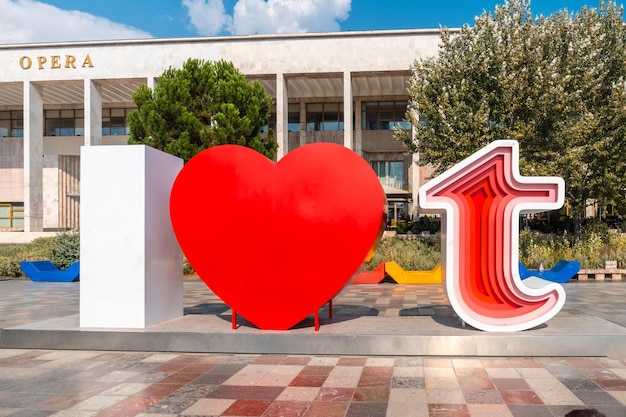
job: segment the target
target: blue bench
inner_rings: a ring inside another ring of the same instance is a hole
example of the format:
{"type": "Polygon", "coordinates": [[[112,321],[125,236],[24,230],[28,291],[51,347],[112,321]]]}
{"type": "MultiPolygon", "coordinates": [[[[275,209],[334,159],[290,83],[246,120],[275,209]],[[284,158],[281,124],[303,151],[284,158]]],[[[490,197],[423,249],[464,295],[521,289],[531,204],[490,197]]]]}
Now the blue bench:
{"type": "Polygon", "coordinates": [[[519,266],[519,271],[521,279],[523,280],[532,276],[544,279],[552,282],[561,283],[566,283],[576,275],[580,269],[580,262],[576,261],[571,261],[561,260],[551,269],[542,271],[538,270],[528,270],[520,261],[519,266]]]}
{"type": "Polygon", "coordinates": [[[51,261],[44,260],[40,261],[24,261],[20,263],[20,266],[25,275],[29,277],[32,281],[39,282],[71,282],[79,280],[79,262],[74,262],[70,267],[65,270],[59,270],[51,261]]]}

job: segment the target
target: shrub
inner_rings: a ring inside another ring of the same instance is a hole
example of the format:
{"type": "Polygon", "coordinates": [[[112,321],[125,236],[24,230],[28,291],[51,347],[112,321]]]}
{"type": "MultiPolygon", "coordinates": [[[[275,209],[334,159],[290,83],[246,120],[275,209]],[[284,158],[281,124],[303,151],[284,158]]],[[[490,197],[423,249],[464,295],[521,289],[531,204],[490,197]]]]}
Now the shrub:
{"type": "Polygon", "coordinates": [[[60,269],[66,269],[74,262],[79,261],[80,257],[80,234],[76,232],[65,232],[59,234],[52,239],[52,243],[50,260],[60,269]]]}
{"type": "Polygon", "coordinates": [[[195,272],[193,268],[185,256],[183,256],[183,274],[186,275],[191,275],[195,274],[195,272]]]}
{"type": "Polygon", "coordinates": [[[581,268],[603,268],[606,260],[616,260],[619,268],[626,268],[626,236],[619,234],[610,235],[606,228],[595,225],[584,230],[582,239],[578,240],[566,232],[559,234],[541,234],[535,231],[524,230],[520,235],[519,258],[522,263],[530,268],[537,269],[540,263],[547,269],[552,267],[560,260],[573,260],[581,262],[581,268]]]}
{"type": "Polygon", "coordinates": [[[19,264],[20,263],[14,259],[16,258],[5,256],[0,256],[0,277],[17,277],[22,275],[19,264]]]}
{"type": "Polygon", "coordinates": [[[366,270],[372,270],[378,266],[381,262],[391,261],[395,261],[406,270],[429,270],[433,268],[440,262],[441,256],[440,252],[441,248],[439,234],[431,238],[423,238],[419,237],[409,238],[403,238],[397,237],[382,239],[378,246],[372,259],[366,266],[366,270]]]}
{"type": "Polygon", "coordinates": [[[20,266],[21,261],[37,260],[50,259],[51,247],[51,238],[38,238],[27,244],[21,245],[16,244],[4,246],[0,248],[0,277],[19,277],[23,275],[20,266]]]}
{"type": "Polygon", "coordinates": [[[26,261],[43,260],[50,259],[52,252],[52,248],[54,243],[53,238],[49,237],[41,237],[35,239],[32,241],[21,246],[19,251],[17,254],[19,261],[26,261]]]}
{"type": "Polygon", "coordinates": [[[59,268],[64,269],[68,267],[75,261],[79,261],[79,234],[74,232],[61,233],[53,237],[43,237],[37,238],[30,242],[25,244],[17,244],[0,247],[0,277],[18,277],[23,276],[20,266],[20,262],[25,261],[50,260],[59,268]]]}

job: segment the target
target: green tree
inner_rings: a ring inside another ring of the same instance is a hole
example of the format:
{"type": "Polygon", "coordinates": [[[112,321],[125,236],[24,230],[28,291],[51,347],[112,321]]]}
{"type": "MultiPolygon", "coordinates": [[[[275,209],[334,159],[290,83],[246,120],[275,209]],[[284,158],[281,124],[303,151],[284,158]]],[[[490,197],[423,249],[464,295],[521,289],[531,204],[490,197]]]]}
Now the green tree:
{"type": "Polygon", "coordinates": [[[132,96],[138,109],[128,115],[128,122],[130,129],[129,144],[145,144],[182,158],[187,161],[202,150],[221,144],[236,144],[249,147],[273,159],[278,146],[272,130],[263,135],[263,128],[269,119],[272,102],[271,97],[267,97],[263,86],[258,82],[248,82],[244,74],[237,70],[232,63],[221,61],[213,62],[194,59],[188,59],[181,69],[170,68],[162,74],[153,90],[144,85],[140,86],[132,96]]]}
{"type": "Polygon", "coordinates": [[[419,152],[420,165],[433,164],[439,174],[495,139],[514,139],[520,143],[520,169],[523,175],[555,175],[565,178],[567,203],[581,216],[588,198],[605,203],[610,201],[623,202],[626,188],[626,123],[626,96],[624,87],[626,72],[626,34],[621,9],[614,4],[601,2],[599,8],[584,8],[574,15],[564,9],[548,17],[533,17],[528,0],[512,0],[496,8],[494,13],[485,12],[476,18],[473,27],[465,26],[456,34],[442,28],[439,55],[433,58],[420,60],[414,64],[408,88],[410,99],[407,115],[415,129],[415,137],[398,132],[396,136],[404,142],[410,152],[419,152]]]}

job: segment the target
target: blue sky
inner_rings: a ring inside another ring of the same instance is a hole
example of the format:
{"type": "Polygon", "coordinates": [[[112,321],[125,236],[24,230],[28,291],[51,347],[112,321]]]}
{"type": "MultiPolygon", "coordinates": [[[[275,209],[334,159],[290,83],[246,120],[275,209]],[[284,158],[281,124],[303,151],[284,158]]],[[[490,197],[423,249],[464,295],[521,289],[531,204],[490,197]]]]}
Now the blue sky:
{"type": "MultiPolygon", "coordinates": [[[[452,1],[390,0],[129,0],[0,0],[0,12],[3,16],[3,23],[0,27],[0,44],[58,41],[182,37],[241,35],[260,33],[283,33],[372,30],[456,27],[472,23],[474,18],[485,10],[491,11],[505,0],[456,0],[452,1]]],[[[584,6],[597,7],[600,0],[531,0],[531,9],[535,15],[547,15],[564,8],[574,12],[584,6]]]]}

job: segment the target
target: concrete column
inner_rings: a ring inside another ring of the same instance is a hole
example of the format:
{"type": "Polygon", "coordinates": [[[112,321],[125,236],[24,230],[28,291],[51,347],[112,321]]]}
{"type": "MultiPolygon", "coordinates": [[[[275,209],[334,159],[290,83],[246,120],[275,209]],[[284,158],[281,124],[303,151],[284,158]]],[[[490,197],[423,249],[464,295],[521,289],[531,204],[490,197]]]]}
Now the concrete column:
{"type": "Polygon", "coordinates": [[[276,119],[277,123],[276,128],[276,138],[278,143],[278,147],[276,159],[278,161],[283,157],[284,157],[289,150],[288,143],[288,104],[287,83],[283,73],[276,73],[276,119]]]}
{"type": "Polygon", "coordinates": [[[352,90],[351,75],[349,71],[346,71],[343,78],[344,92],[343,104],[344,108],[344,146],[350,149],[353,149],[353,128],[352,123],[353,105],[352,90]]]}
{"type": "Polygon", "coordinates": [[[84,114],[85,120],[85,146],[93,146],[102,145],[102,104],[101,85],[94,81],[89,79],[84,79],[84,100],[85,110],[84,114]]]}
{"type": "Polygon", "coordinates": [[[300,121],[300,129],[299,142],[299,146],[303,146],[306,145],[306,141],[308,132],[307,133],[306,116],[307,118],[306,102],[303,100],[301,100],[299,109],[300,121]]]}
{"type": "Polygon", "coordinates": [[[358,98],[355,103],[355,124],[354,129],[355,135],[355,152],[361,156],[363,156],[362,125],[362,113],[361,111],[362,101],[358,98]]]}
{"type": "Polygon", "coordinates": [[[151,89],[152,90],[154,90],[156,86],[157,82],[156,78],[154,77],[147,77],[147,87],[151,89]]]}
{"type": "Polygon", "coordinates": [[[43,91],[41,87],[29,81],[24,81],[24,88],[24,168],[24,232],[43,232],[43,132],[44,128],[43,107],[43,91]]]}

